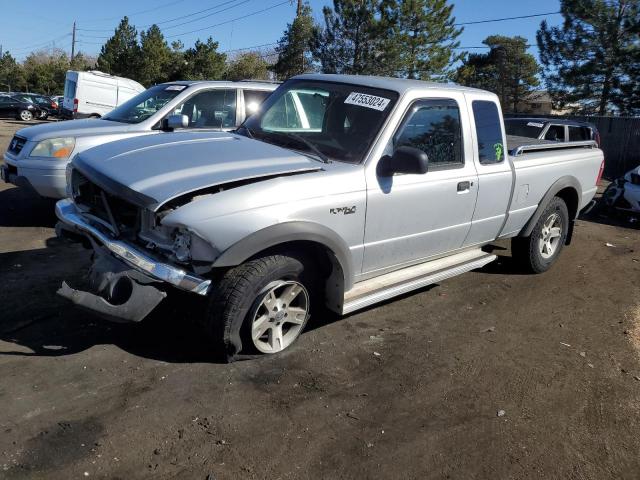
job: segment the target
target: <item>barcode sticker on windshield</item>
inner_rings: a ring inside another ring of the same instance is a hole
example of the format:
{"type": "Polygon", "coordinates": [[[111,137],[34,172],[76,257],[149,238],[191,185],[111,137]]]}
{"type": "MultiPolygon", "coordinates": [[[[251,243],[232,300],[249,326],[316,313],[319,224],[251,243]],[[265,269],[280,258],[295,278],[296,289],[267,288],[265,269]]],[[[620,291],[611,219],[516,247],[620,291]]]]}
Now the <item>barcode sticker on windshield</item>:
{"type": "Polygon", "coordinates": [[[361,93],[351,92],[344,102],[346,104],[350,104],[360,106],[377,110],[384,111],[387,106],[390,102],[390,100],[386,98],[365,94],[361,93]]]}
{"type": "Polygon", "coordinates": [[[171,85],[167,87],[166,86],[165,91],[181,91],[185,89],[187,87],[184,85],[171,85]]]}
{"type": "Polygon", "coordinates": [[[529,122],[528,124],[527,122],[527,126],[535,127],[539,128],[543,128],[545,124],[533,122],[529,122]]]}

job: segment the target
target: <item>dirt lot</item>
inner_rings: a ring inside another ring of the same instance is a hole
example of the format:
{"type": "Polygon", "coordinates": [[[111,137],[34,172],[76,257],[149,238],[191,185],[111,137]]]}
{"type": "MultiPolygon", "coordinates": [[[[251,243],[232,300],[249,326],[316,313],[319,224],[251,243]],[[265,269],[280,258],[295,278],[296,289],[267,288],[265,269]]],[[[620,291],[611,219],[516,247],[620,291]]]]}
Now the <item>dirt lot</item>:
{"type": "MultiPolygon", "coordinates": [[[[80,275],[89,262],[86,250],[54,240],[52,202],[34,199],[18,189],[2,185],[0,193],[0,478],[75,478],[288,479],[387,478],[444,479],[551,478],[574,479],[638,478],[640,467],[640,231],[633,225],[611,226],[599,215],[578,222],[574,242],[551,271],[539,276],[521,275],[511,264],[508,250],[497,249],[500,260],[482,269],[343,319],[318,318],[293,350],[277,357],[226,365],[211,363],[206,344],[188,319],[166,308],[152,321],[138,326],[108,324],[72,308],[54,293],[63,278],[80,275]]],[[[3,152],[17,124],[0,124],[0,148],[3,152]]]]}

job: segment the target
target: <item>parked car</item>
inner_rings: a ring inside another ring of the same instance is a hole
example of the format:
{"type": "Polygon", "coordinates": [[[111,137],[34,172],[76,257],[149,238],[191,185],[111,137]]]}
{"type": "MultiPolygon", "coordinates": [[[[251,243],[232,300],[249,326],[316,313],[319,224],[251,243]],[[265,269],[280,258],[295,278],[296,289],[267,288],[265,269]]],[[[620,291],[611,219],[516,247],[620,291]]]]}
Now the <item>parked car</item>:
{"type": "Polygon", "coordinates": [[[66,75],[62,116],[69,119],[90,118],[100,118],[118,106],[123,104],[146,89],[140,83],[130,79],[111,75],[97,71],[89,71],[85,72],[75,71],[67,71],[66,75]]]}
{"type": "Polygon", "coordinates": [[[64,99],[64,98],[63,94],[62,96],[55,96],[51,97],[52,100],[55,104],[54,111],[56,116],[60,116],[64,99]]]}
{"type": "Polygon", "coordinates": [[[89,119],[44,124],[20,130],[14,135],[14,141],[4,155],[6,167],[6,181],[35,190],[40,196],[63,199],[66,195],[65,169],[72,156],[84,150],[100,144],[132,136],[161,133],[177,129],[235,129],[277,86],[267,83],[185,81],[162,84],[148,89],[99,119],[89,119]]]}
{"type": "Polygon", "coordinates": [[[506,118],[505,125],[507,135],[517,136],[558,142],[577,141],[585,141],[592,140],[596,142],[599,148],[601,145],[600,133],[594,125],[590,123],[571,120],[536,118],[506,118]]]}
{"type": "Polygon", "coordinates": [[[12,118],[24,121],[30,121],[41,116],[41,111],[37,106],[32,103],[21,100],[10,95],[0,95],[0,117],[5,118],[12,118]]]}
{"type": "Polygon", "coordinates": [[[544,272],[552,266],[572,234],[575,216],[594,196],[604,157],[593,141],[533,146],[520,145],[509,154],[497,95],[479,90],[410,80],[338,75],[300,75],[286,82],[235,132],[177,132],[172,134],[139,136],[95,147],[76,155],[69,170],[71,198],[57,202],[58,233],[88,237],[95,250],[89,286],[74,289],[64,282],[59,294],[112,320],[139,321],[176,288],[208,299],[202,322],[212,341],[212,349],[231,361],[241,355],[278,353],[292,345],[302,332],[314,303],[345,314],[485,265],[497,257],[481,248],[499,238],[513,238],[513,255],[532,272],[544,272]]]}
{"type": "Polygon", "coordinates": [[[635,214],[640,214],[640,165],[628,172],[622,177],[611,182],[603,194],[602,199],[606,206],[622,211],[635,214]]]}
{"type": "Polygon", "coordinates": [[[39,119],[45,119],[56,114],[57,105],[50,97],[43,95],[31,93],[16,92],[11,95],[25,102],[29,102],[34,104],[40,109],[41,113],[39,119]]]}

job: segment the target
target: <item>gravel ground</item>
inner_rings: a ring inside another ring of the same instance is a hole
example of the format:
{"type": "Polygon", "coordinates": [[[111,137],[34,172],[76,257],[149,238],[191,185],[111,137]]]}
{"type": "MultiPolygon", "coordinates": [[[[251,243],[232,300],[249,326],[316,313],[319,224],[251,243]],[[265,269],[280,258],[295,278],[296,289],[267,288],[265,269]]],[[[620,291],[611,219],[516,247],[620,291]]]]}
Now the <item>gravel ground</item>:
{"type": "MultiPolygon", "coordinates": [[[[447,479],[493,478],[637,479],[640,466],[640,237],[637,225],[595,214],[578,222],[573,244],[565,250],[555,268],[543,275],[522,275],[511,263],[507,242],[495,246],[500,259],[484,268],[347,317],[316,319],[293,349],[280,356],[226,365],[213,363],[205,341],[187,316],[168,306],[143,325],[109,324],[73,308],[54,294],[63,278],[78,277],[88,265],[89,252],[54,239],[53,202],[33,198],[19,189],[0,185],[0,402],[0,477],[8,479],[57,478],[306,479],[368,478],[447,479]]],[[[4,151],[13,132],[24,124],[0,123],[0,150],[4,151]]]]}

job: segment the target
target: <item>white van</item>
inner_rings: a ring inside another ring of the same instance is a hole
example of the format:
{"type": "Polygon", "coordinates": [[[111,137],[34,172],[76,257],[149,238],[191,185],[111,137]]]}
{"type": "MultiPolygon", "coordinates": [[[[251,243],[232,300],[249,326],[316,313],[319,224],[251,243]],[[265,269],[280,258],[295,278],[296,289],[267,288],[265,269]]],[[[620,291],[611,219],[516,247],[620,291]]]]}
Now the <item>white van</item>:
{"type": "Polygon", "coordinates": [[[99,118],[144,90],[142,85],[130,79],[111,75],[98,71],[67,71],[66,75],[62,113],[62,118],[99,118]]]}

